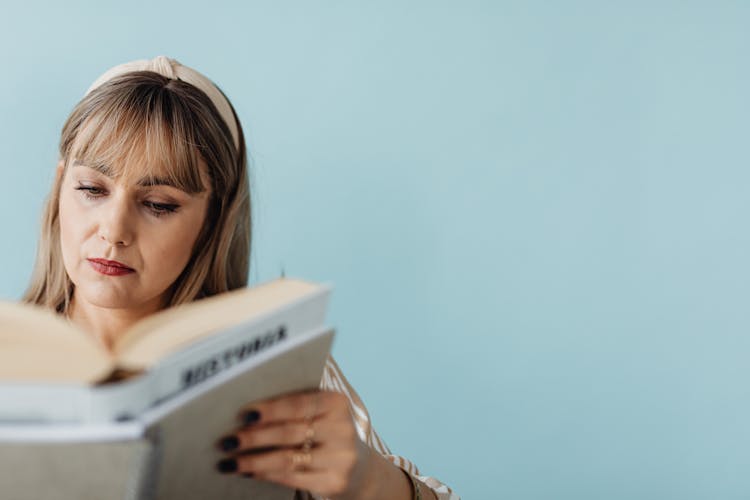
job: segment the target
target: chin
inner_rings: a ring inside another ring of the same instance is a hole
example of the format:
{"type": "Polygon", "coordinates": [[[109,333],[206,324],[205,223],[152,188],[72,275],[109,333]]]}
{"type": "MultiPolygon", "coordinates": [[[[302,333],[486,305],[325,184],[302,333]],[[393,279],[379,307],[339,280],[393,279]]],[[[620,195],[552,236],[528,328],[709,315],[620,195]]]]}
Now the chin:
{"type": "Polygon", "coordinates": [[[76,293],[80,294],[80,298],[93,305],[98,307],[116,309],[127,309],[135,306],[141,302],[129,294],[118,291],[109,290],[103,291],[98,289],[98,287],[94,290],[84,288],[76,288],[76,293]]]}

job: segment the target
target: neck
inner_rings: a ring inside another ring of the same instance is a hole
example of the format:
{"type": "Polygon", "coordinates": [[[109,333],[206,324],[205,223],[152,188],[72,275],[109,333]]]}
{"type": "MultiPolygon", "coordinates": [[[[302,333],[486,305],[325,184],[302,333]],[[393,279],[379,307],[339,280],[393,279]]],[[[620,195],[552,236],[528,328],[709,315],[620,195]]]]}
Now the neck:
{"type": "Polygon", "coordinates": [[[109,352],[113,352],[118,341],[131,326],[141,319],[160,310],[162,298],[158,297],[148,302],[134,307],[124,308],[110,308],[102,307],[89,303],[84,300],[76,300],[75,294],[72,298],[68,312],[68,318],[75,324],[87,332],[105,349],[109,352]]]}

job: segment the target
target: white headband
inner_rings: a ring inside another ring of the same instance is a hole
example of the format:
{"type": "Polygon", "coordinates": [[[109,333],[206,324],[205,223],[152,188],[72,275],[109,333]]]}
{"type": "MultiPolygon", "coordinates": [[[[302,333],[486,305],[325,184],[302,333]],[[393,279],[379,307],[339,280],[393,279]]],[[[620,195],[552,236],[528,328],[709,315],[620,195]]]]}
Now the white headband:
{"type": "Polygon", "coordinates": [[[227,125],[232,135],[235,147],[239,150],[239,139],[238,128],[230,104],[214,84],[202,74],[193,69],[183,65],[175,60],[162,55],[150,60],[140,60],[124,63],[109,69],[103,74],[90,86],[85,95],[109,80],[122,74],[134,71],[152,71],[171,79],[180,80],[195,86],[206,94],[214,104],[227,125]]]}

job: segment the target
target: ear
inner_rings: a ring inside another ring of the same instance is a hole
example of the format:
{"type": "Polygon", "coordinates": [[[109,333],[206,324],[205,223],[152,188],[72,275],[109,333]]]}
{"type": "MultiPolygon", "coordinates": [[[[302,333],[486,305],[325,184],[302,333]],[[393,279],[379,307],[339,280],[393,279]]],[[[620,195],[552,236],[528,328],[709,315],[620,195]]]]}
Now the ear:
{"type": "Polygon", "coordinates": [[[56,176],[58,180],[62,176],[64,167],[64,160],[60,160],[57,165],[56,170],[56,176]]]}

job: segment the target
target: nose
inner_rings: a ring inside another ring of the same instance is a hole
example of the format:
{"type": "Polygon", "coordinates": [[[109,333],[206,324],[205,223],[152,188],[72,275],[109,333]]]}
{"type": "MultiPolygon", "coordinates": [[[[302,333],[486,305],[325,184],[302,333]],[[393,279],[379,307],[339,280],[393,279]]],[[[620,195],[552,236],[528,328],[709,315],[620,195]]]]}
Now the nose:
{"type": "Polygon", "coordinates": [[[101,239],[113,246],[129,246],[132,242],[134,235],[133,223],[130,212],[128,200],[123,197],[117,199],[113,197],[106,206],[100,206],[101,214],[98,230],[98,234],[101,239]]]}

